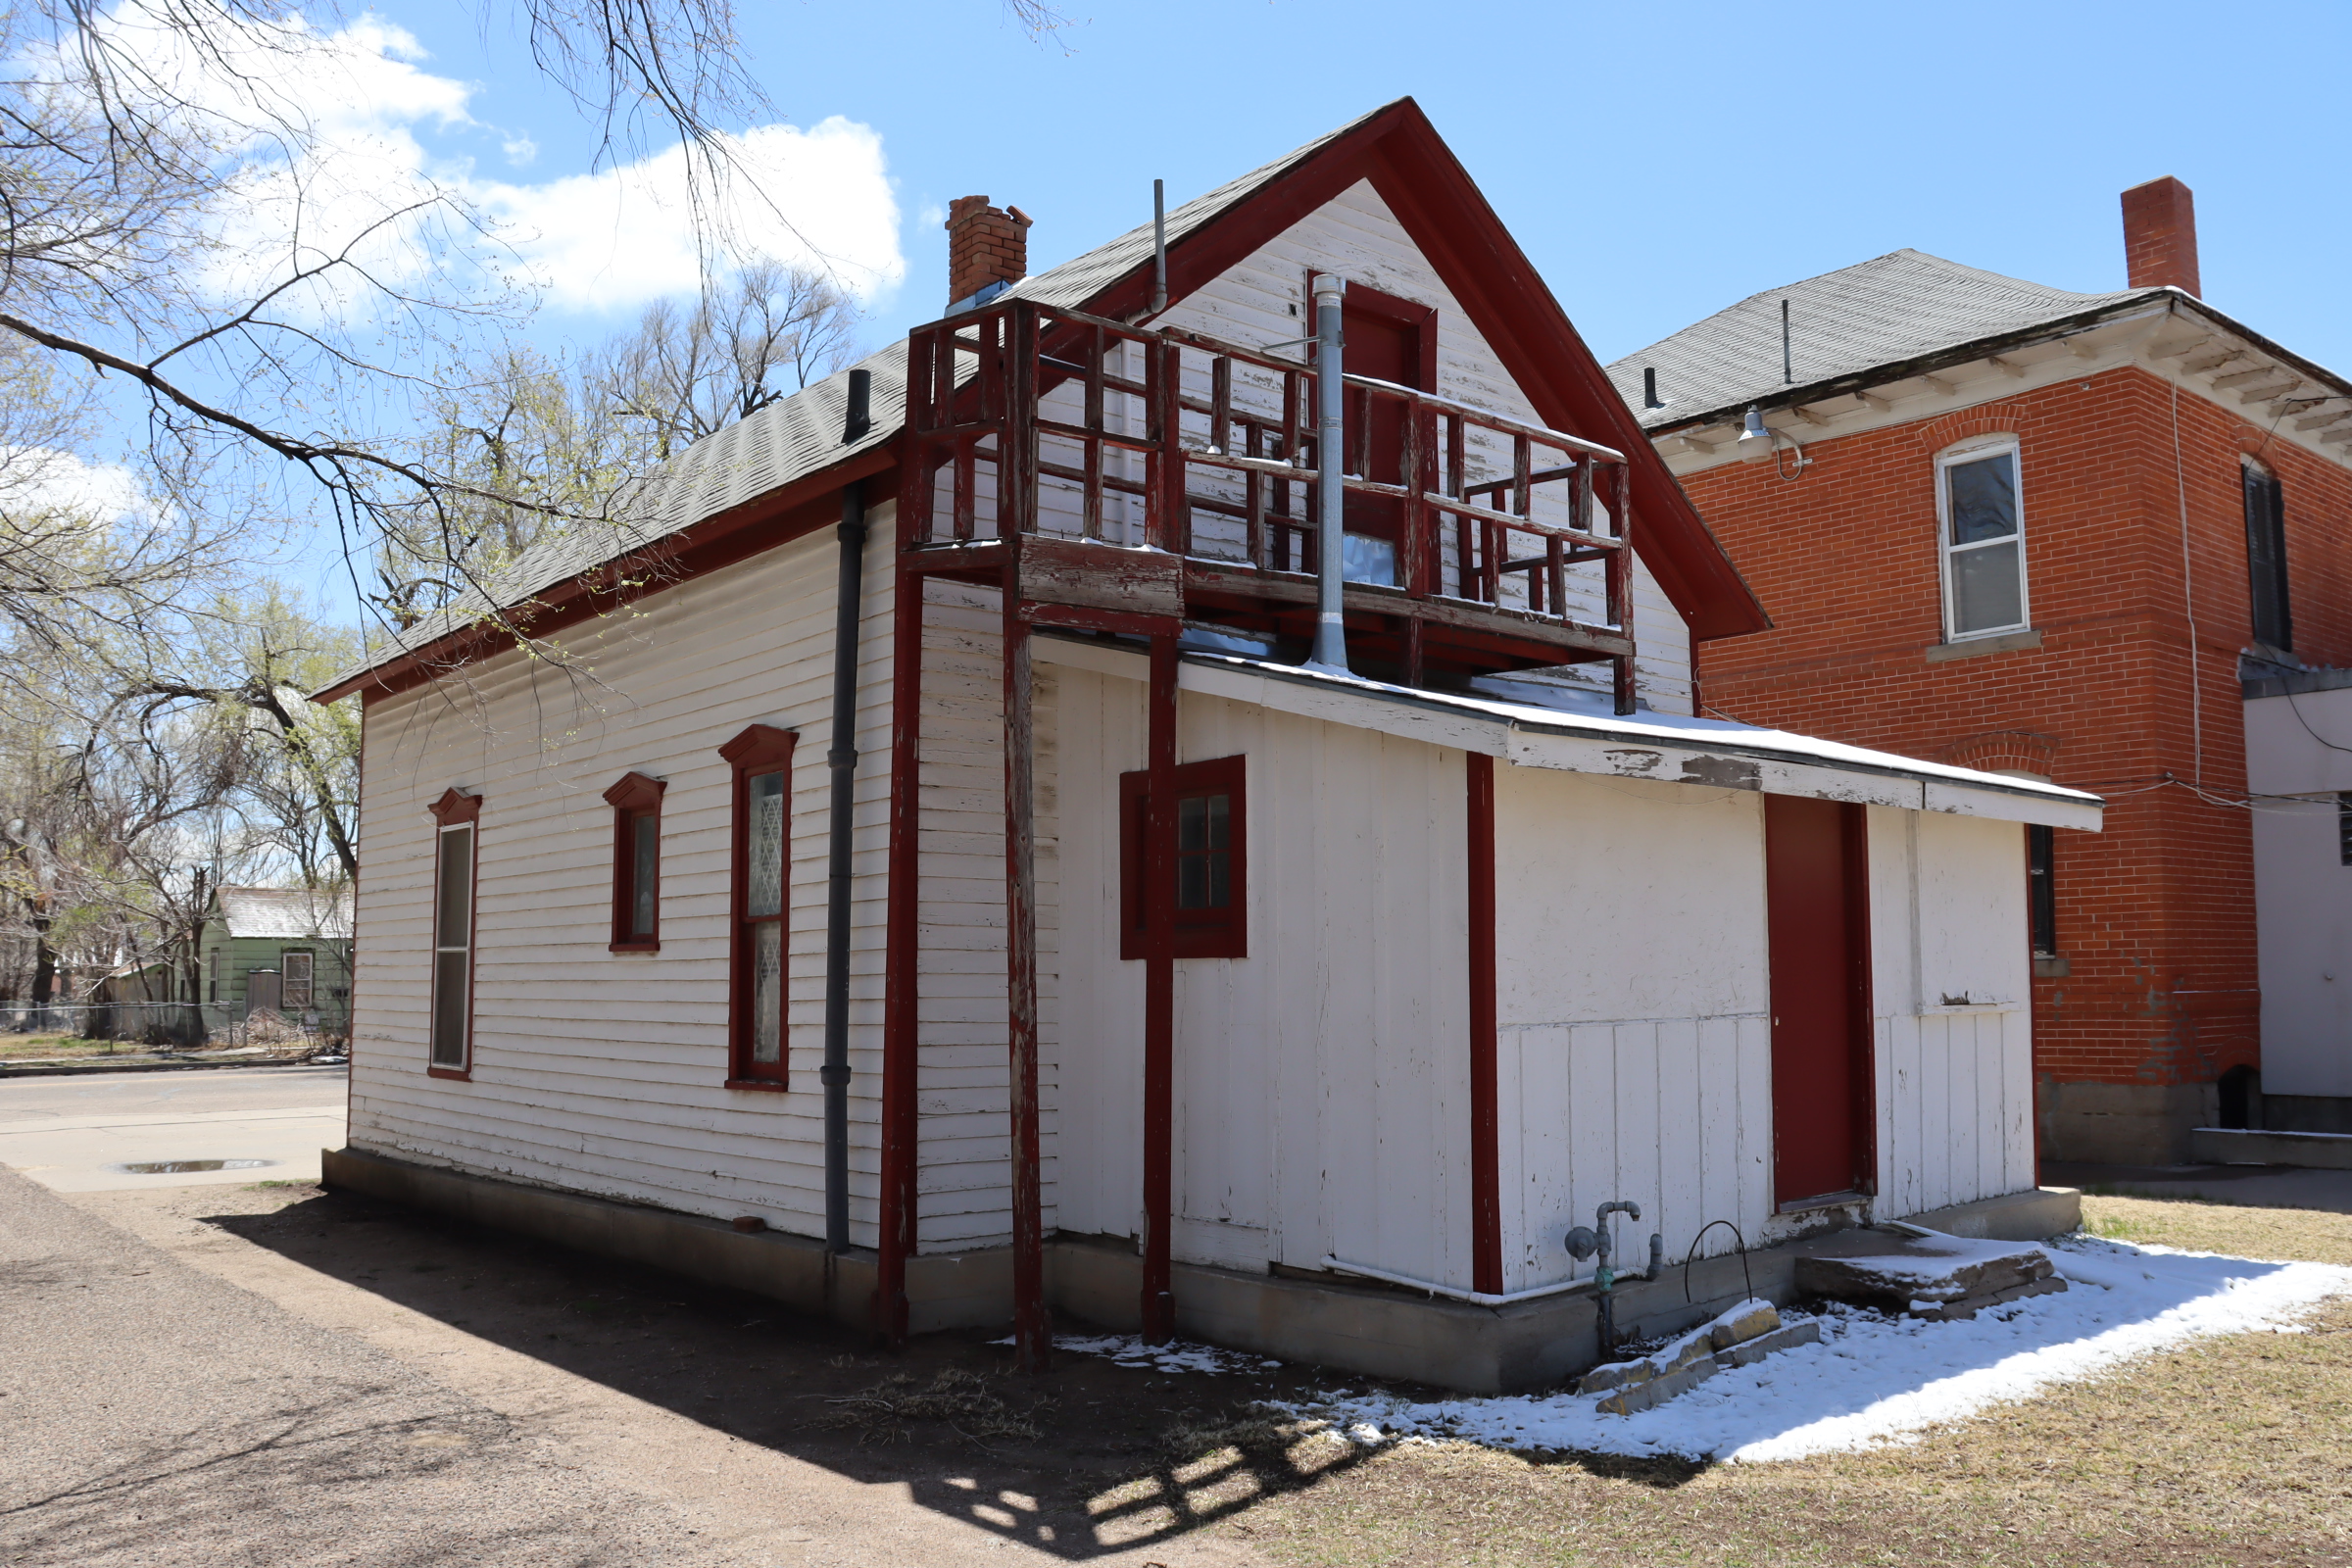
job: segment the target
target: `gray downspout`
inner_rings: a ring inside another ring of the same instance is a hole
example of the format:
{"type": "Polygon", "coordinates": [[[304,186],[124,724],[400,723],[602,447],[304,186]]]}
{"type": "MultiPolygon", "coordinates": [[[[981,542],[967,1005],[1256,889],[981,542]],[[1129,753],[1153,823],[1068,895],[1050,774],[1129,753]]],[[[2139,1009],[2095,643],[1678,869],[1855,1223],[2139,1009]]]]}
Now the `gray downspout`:
{"type": "MultiPolygon", "coordinates": [[[[851,1248],[848,1180],[849,1001],[858,656],[862,601],[862,558],[867,534],[862,480],[844,485],[840,526],[832,736],[826,761],[830,770],[828,903],[823,1054],[819,1077],[823,1090],[826,1246],[836,1255],[851,1248]]],[[[854,368],[849,374],[845,445],[860,440],[869,429],[870,371],[854,368]]]]}
{"type": "Polygon", "coordinates": [[[1317,489],[1318,619],[1312,652],[1306,667],[1348,673],[1343,604],[1344,565],[1345,456],[1343,359],[1344,278],[1331,274],[1316,274],[1312,280],[1317,337],[1316,376],[1319,410],[1317,428],[1318,472],[1317,489]]]}

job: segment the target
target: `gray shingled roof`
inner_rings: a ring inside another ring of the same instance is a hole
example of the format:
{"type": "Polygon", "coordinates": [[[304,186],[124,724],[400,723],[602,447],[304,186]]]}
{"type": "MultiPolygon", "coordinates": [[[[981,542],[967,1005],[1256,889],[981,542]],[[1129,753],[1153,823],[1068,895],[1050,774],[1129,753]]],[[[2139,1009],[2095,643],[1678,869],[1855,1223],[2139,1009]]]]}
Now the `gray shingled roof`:
{"type": "MultiPolygon", "coordinates": [[[[695,443],[614,509],[620,519],[605,526],[583,527],[533,549],[492,581],[373,649],[366,661],[319,689],[330,689],[406,653],[477,623],[494,609],[519,606],[604,564],[894,438],[904,423],[906,342],[902,338],[858,363],[872,372],[871,428],[860,442],[845,446],[840,439],[847,414],[847,368],[695,443]]],[[[1018,283],[1007,295],[1068,309],[1079,308],[1152,257],[1154,231],[1149,221],[1107,243],[1018,283]]],[[[1165,226],[1170,247],[1390,106],[1385,105],[1167,213],[1165,226]]]]}
{"type": "Polygon", "coordinates": [[[1757,293],[1608,367],[1609,377],[1647,429],[1785,394],[1780,303],[1790,304],[1793,385],[1808,386],[2138,300],[2164,298],[2161,287],[2092,295],[2066,291],[1968,267],[1908,248],[1784,287],[1757,293]],[[1655,367],[1663,409],[1642,408],[1644,367],[1655,367]]]}
{"type": "Polygon", "coordinates": [[[317,937],[349,938],[353,927],[353,906],[349,889],[333,896],[307,890],[222,887],[217,890],[218,907],[231,938],[294,938],[317,937]]]}

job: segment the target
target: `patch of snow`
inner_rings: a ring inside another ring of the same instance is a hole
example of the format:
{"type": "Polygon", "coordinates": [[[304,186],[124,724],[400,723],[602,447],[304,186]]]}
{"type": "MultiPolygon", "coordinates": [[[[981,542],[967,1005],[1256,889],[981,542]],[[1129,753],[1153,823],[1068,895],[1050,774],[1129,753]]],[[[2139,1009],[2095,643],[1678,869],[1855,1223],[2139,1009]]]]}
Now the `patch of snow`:
{"type": "MultiPolygon", "coordinates": [[[[1133,1334],[1099,1336],[1056,1336],[1054,1347],[1058,1351],[1102,1356],[1122,1366],[1152,1369],[1164,1373],[1247,1374],[1279,1368],[1282,1361],[1245,1352],[1181,1342],[1152,1347],[1133,1334]]],[[[1008,1346],[1015,1342],[1009,1337],[990,1343],[1008,1346]]]]}
{"type": "Polygon", "coordinates": [[[2311,1263],[2278,1263],[2069,1237],[2048,1247],[2051,1257],[2076,1288],[1986,1309],[1970,1321],[1892,1318],[1832,1302],[1819,1316],[1823,1339],[1719,1374],[1669,1402],[1631,1416],[1600,1415],[1592,1397],[1568,1394],[1413,1401],[1390,1396],[1325,1396],[1313,1403],[1282,1406],[1296,1414],[1319,1416],[1357,1443],[1418,1438],[1464,1440],[1495,1446],[1761,1462],[1910,1441],[1925,1431],[2202,1337],[2261,1331],[2300,1332],[2303,1317],[2324,1299],[2352,1295],[2352,1268],[2311,1263]]]}

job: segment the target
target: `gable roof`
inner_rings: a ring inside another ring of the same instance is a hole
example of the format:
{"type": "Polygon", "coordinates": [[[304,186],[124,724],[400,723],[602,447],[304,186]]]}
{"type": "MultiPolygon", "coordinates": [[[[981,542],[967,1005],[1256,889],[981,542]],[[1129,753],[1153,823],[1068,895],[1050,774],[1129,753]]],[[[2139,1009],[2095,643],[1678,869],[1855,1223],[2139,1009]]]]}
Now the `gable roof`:
{"type": "MultiPolygon", "coordinates": [[[[1760,605],[1666,467],[1533,266],[1412,98],[1401,98],[1178,207],[1166,216],[1169,297],[1181,300],[1358,181],[1369,179],[1471,316],[1544,421],[1624,451],[1632,466],[1639,554],[1701,641],[1768,626],[1760,605]]],[[[838,372],[696,443],[627,498],[627,523],[577,532],[531,551],[497,578],[376,648],[368,661],[313,695],[326,703],[367,687],[395,690],[500,645],[481,623],[492,611],[535,604],[530,629],[545,632],[594,613],[595,590],[582,579],[604,565],[657,547],[688,569],[705,569],[808,531],[773,526],[783,514],[890,466],[904,419],[906,344],[902,339],[859,362],[873,376],[870,430],[858,443],[842,443],[849,370],[838,372]],[[719,535],[738,536],[735,548],[710,550],[719,535]]],[[[1136,320],[1149,309],[1153,234],[1148,223],[1016,284],[1005,296],[1136,320]]]]}
{"type": "Polygon", "coordinates": [[[212,907],[231,938],[292,939],[313,938],[348,940],[353,933],[353,902],[349,888],[330,895],[304,889],[279,889],[221,886],[216,890],[212,907]]]}
{"type": "Polygon", "coordinates": [[[2067,291],[1969,267],[1912,249],[1905,249],[1780,288],[1762,291],[1609,366],[1607,374],[1647,430],[1782,399],[1794,391],[1967,345],[2166,299],[2178,291],[2162,287],[2091,295],[2067,291]],[[1781,302],[1788,302],[1793,381],[1784,378],[1781,302]],[[1642,408],[1644,368],[1655,368],[1663,409],[1642,408]]]}

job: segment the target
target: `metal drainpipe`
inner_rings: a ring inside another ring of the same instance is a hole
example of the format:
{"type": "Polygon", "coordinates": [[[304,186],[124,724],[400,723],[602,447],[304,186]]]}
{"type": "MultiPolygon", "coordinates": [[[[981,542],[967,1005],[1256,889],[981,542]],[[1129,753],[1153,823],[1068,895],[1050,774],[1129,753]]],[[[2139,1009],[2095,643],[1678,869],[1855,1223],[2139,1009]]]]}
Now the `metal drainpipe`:
{"type": "MultiPolygon", "coordinates": [[[[830,769],[828,906],[823,1058],[818,1077],[823,1089],[826,1246],[836,1255],[850,1249],[848,1174],[849,1004],[858,647],[861,620],[862,557],[867,535],[862,480],[844,485],[840,526],[832,737],[826,760],[830,769]]],[[[851,370],[844,444],[861,440],[870,426],[870,371],[851,370]]]]}
{"type": "Polygon", "coordinates": [[[1345,430],[1343,369],[1344,277],[1316,273],[1312,281],[1317,325],[1318,448],[1318,623],[1308,667],[1343,673],[1348,672],[1343,611],[1345,430]]]}

